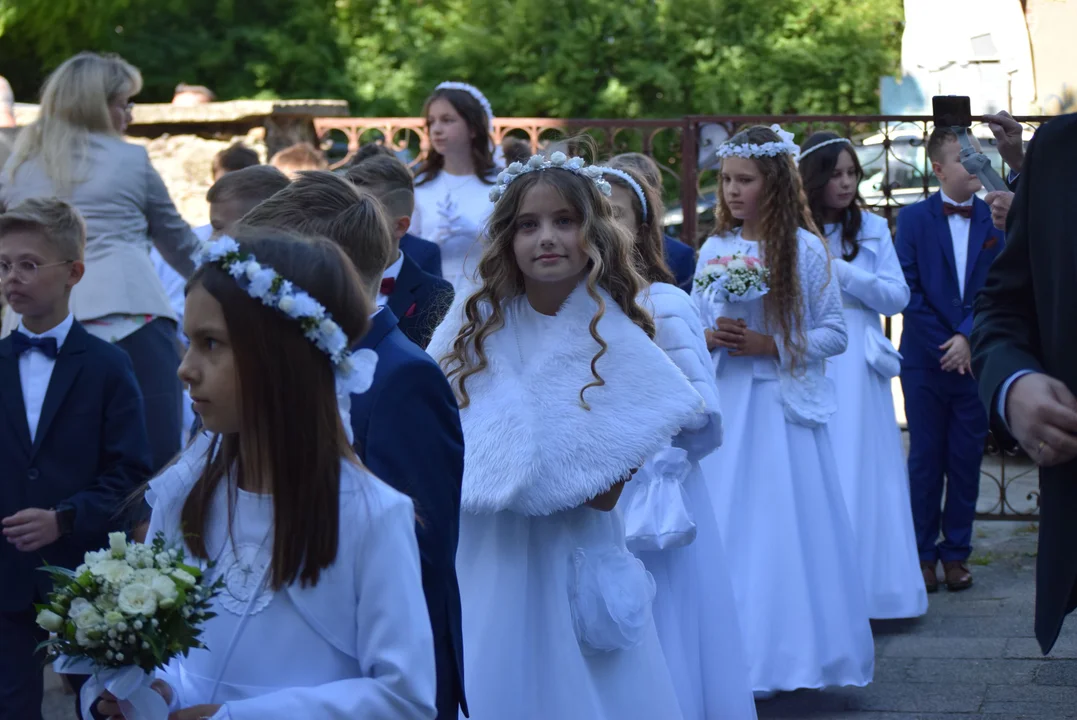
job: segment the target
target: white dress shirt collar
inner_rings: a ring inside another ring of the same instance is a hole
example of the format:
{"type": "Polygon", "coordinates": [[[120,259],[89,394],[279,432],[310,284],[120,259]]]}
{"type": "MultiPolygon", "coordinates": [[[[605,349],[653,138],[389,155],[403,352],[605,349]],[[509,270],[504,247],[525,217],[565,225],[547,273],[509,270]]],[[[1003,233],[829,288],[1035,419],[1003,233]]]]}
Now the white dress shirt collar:
{"type": "Polygon", "coordinates": [[[965,202],[959,202],[955,201],[947,196],[945,192],[940,189],[939,193],[943,203],[948,203],[957,206],[971,206],[974,201],[975,195],[970,196],[965,202]]]}
{"type": "Polygon", "coordinates": [[[26,328],[21,319],[17,327],[17,331],[31,338],[55,338],[58,350],[62,347],[73,325],[74,319],[70,312],[61,323],[41,334],[37,334],[30,331],[26,328]]]}

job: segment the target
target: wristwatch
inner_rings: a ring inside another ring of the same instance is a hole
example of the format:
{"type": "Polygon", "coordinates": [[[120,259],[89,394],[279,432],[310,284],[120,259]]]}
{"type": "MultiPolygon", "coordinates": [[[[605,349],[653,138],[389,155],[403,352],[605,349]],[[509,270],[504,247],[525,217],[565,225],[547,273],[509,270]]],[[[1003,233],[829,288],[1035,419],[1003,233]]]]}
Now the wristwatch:
{"type": "Polygon", "coordinates": [[[76,512],[75,507],[69,504],[60,504],[53,509],[56,514],[58,528],[61,536],[65,536],[69,535],[73,532],[76,512]]]}

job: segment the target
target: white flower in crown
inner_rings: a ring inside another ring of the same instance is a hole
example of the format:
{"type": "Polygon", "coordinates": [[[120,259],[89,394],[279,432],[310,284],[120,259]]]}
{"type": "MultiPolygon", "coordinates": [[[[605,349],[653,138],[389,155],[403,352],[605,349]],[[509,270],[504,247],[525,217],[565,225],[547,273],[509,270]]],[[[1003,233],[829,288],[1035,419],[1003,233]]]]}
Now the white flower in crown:
{"type": "Polygon", "coordinates": [[[550,162],[553,167],[561,167],[565,165],[568,159],[564,153],[560,151],[555,151],[550,157],[550,162]]]}
{"type": "Polygon", "coordinates": [[[755,143],[743,143],[739,144],[730,142],[722,143],[714,153],[720,158],[735,157],[745,158],[760,157],[775,157],[781,154],[789,154],[796,163],[800,153],[800,148],[793,142],[794,134],[783,130],[779,125],[775,124],[769,128],[778,135],[780,141],[773,141],[761,144],[755,143]]]}
{"type": "Polygon", "coordinates": [[[209,241],[204,242],[202,253],[211,261],[217,261],[229,254],[239,252],[239,245],[233,238],[225,236],[215,242],[209,241]]]}
{"type": "Polygon", "coordinates": [[[497,185],[489,190],[489,199],[493,202],[497,202],[504,194],[509,185],[519,176],[531,172],[558,169],[566,170],[591,180],[602,194],[608,197],[612,192],[611,186],[602,179],[602,170],[592,166],[586,166],[585,162],[579,157],[569,158],[564,152],[556,151],[547,159],[540,155],[534,155],[524,164],[517,162],[512,163],[497,176],[497,185]]]}
{"type": "Polygon", "coordinates": [[[524,165],[518,161],[513,161],[506,169],[507,172],[513,175],[517,175],[524,171],[524,165]]]}

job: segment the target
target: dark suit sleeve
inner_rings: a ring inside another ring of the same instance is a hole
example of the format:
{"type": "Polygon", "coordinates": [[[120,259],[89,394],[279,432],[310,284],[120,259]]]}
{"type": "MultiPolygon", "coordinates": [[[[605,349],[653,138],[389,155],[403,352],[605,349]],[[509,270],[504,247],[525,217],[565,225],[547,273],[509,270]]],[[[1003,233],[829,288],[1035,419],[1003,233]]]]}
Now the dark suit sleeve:
{"type": "Polygon", "coordinates": [[[75,508],[74,535],[97,540],[103,531],[122,527],[121,513],[133,492],[150,477],[150,450],[145,421],[143,400],[129,358],[124,353],[117,353],[117,357],[107,359],[117,367],[106,376],[104,391],[105,405],[101,431],[101,445],[99,449],[99,473],[92,485],[68,498],[66,502],[75,508]]]}
{"type": "Polygon", "coordinates": [[[366,466],[380,479],[413,499],[417,517],[417,536],[420,553],[427,564],[454,567],[458,535],[460,494],[464,462],[464,444],[457,405],[449,385],[439,367],[431,363],[412,363],[403,367],[398,378],[392,378],[384,384],[392,391],[380,393],[373,407],[366,438],[358,440],[365,443],[366,466]]]}
{"type": "Polygon", "coordinates": [[[996,417],[995,399],[1002,384],[1015,373],[1024,370],[1042,371],[1040,338],[1033,287],[1033,273],[1029,248],[1030,192],[1029,181],[1037,152],[1037,134],[1030,145],[1022,171],[1022,178],[1009,213],[1005,246],[990,268],[985,283],[976,300],[974,325],[971,336],[973,372],[979,383],[980,395],[991,417],[996,417]]]}
{"type": "Polygon", "coordinates": [[[452,284],[439,278],[438,283],[431,293],[429,299],[422,303],[415,323],[411,329],[406,333],[411,340],[425,350],[429,343],[434,332],[451,306],[455,296],[452,284]]]}
{"type": "Polygon", "coordinates": [[[904,317],[917,316],[921,321],[938,324],[947,329],[951,325],[927,300],[920,281],[916,242],[921,235],[919,219],[909,212],[911,206],[899,215],[895,239],[895,247],[901,267],[910,291],[910,301],[902,313],[904,317]]]}

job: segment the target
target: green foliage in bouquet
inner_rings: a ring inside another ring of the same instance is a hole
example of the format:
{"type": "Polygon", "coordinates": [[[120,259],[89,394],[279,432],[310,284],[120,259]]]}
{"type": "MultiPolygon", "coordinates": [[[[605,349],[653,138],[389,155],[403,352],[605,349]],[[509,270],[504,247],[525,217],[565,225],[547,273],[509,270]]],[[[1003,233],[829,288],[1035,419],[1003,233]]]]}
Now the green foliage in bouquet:
{"type": "Polygon", "coordinates": [[[203,646],[199,638],[205,621],[216,615],[209,610],[212,598],[223,588],[223,578],[207,585],[202,569],[186,563],[181,549],[167,546],[160,532],[150,544],[127,543],[124,533],[111,533],[109,548],[86,553],[84,563],[74,570],[51,566],[40,568],[52,576],[55,588],[46,603],[37,605],[37,624],[53,634],[38,647],[46,650],[49,662],[61,656],[88,658],[102,668],[138,666],[147,672],[165,665],[173,658],[203,646]]]}

